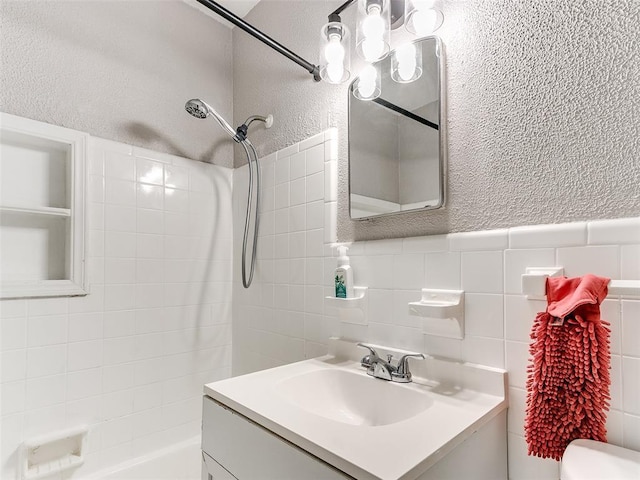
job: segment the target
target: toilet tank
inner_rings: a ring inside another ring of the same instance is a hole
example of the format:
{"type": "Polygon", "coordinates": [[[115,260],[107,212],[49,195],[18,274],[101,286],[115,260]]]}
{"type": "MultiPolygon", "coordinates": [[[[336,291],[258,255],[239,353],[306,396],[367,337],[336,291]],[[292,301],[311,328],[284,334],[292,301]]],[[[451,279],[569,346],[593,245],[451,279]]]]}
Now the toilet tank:
{"type": "Polygon", "coordinates": [[[640,452],[592,440],[578,439],[570,443],[563,456],[561,471],[561,480],[608,480],[612,479],[621,480],[640,480],[640,452]]]}

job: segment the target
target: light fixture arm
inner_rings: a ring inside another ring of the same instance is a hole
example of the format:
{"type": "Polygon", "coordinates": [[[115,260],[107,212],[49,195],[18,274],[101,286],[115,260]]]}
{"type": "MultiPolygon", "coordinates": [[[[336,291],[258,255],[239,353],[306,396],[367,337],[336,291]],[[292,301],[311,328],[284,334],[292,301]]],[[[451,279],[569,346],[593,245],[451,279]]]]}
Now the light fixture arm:
{"type": "Polygon", "coordinates": [[[358,0],[347,0],[345,3],[340,6],[330,14],[329,13],[328,19],[329,23],[334,22],[341,22],[340,14],[346,9],[356,2],[358,0]]]}
{"type": "MultiPolygon", "coordinates": [[[[345,3],[338,7],[338,8],[328,15],[328,23],[342,23],[340,15],[343,11],[356,2],[358,0],[347,0],[345,3]]],[[[335,34],[342,38],[342,29],[338,26],[334,27],[330,27],[327,32],[329,36],[330,35],[335,34]]]]}
{"type": "MultiPolygon", "coordinates": [[[[404,18],[405,9],[404,8],[404,0],[401,0],[397,2],[393,0],[390,0],[391,6],[391,18],[392,28],[396,28],[398,21],[400,26],[404,18]]],[[[328,20],[330,22],[341,22],[340,14],[345,10],[352,5],[358,1],[356,0],[348,0],[340,6],[330,14],[329,13],[328,20]]]]}

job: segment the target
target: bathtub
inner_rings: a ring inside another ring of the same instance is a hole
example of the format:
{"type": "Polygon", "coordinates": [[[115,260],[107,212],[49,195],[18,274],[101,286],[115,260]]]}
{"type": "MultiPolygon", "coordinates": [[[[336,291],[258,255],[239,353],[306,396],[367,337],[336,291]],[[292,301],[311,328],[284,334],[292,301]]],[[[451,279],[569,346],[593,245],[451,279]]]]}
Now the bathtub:
{"type": "Polygon", "coordinates": [[[201,450],[201,437],[197,436],[192,439],[178,443],[169,447],[109,468],[91,475],[89,480],[201,480],[202,455],[201,450]]]}

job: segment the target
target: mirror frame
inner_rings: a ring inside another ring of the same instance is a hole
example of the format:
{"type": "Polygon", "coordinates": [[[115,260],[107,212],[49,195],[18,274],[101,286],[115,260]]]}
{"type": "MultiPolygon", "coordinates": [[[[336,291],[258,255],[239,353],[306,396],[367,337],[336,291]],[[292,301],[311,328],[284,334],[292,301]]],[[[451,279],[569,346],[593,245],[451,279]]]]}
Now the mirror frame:
{"type": "MultiPolygon", "coordinates": [[[[433,35],[421,38],[411,43],[418,44],[426,40],[435,40],[435,50],[439,99],[438,117],[439,159],[439,201],[436,205],[408,210],[378,214],[365,217],[352,217],[351,180],[352,176],[351,147],[349,139],[348,141],[348,200],[349,216],[352,221],[372,221],[376,219],[408,213],[422,212],[444,208],[446,203],[446,183],[447,173],[446,169],[447,163],[446,118],[445,114],[446,108],[446,95],[444,69],[445,61],[443,43],[438,36],[433,35]]],[[[358,99],[353,98],[352,90],[359,77],[355,77],[347,89],[348,101],[348,139],[351,135],[351,102],[358,99]]],[[[380,60],[375,64],[387,61],[393,51],[384,59],[380,60]]]]}

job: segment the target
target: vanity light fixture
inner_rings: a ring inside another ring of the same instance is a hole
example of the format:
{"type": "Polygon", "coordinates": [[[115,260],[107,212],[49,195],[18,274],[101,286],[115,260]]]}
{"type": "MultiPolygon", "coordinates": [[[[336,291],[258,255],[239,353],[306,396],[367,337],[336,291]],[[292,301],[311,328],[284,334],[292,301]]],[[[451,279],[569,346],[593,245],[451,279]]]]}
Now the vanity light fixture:
{"type": "MultiPolygon", "coordinates": [[[[349,30],[341,21],[340,13],[355,3],[359,3],[358,28],[356,32],[357,44],[357,51],[369,64],[386,57],[390,49],[390,31],[404,24],[408,31],[420,37],[431,34],[443,24],[443,13],[437,8],[436,3],[443,0],[348,0],[329,15],[329,21],[321,30],[320,65],[316,65],[306,60],[213,0],[195,0],[199,3],[305,69],[312,75],[315,81],[325,80],[329,83],[342,83],[348,80],[350,75],[350,59],[349,30]]],[[[397,74],[391,74],[394,80],[404,83],[416,80],[421,74],[421,60],[417,52],[414,60],[410,59],[406,49],[403,54],[396,54],[397,74]]],[[[364,85],[370,87],[371,81],[365,81],[364,85]]],[[[378,87],[380,76],[378,71],[378,87]]]]}
{"type": "MultiPolygon", "coordinates": [[[[368,63],[362,71],[366,77],[353,88],[353,95],[360,99],[373,99],[379,97],[380,83],[380,71],[374,78],[370,64],[383,59],[389,54],[391,42],[391,30],[404,25],[409,32],[420,38],[435,32],[443,24],[443,15],[436,5],[437,0],[348,0],[329,15],[329,22],[322,29],[320,55],[320,77],[329,83],[343,83],[349,79],[349,56],[348,29],[342,22],[340,14],[354,3],[358,3],[356,38],[356,52],[368,63]],[[377,83],[371,82],[375,78],[377,83]]],[[[398,83],[411,83],[422,76],[422,51],[410,42],[396,48],[391,57],[391,78],[398,83]]]]}

